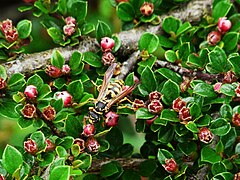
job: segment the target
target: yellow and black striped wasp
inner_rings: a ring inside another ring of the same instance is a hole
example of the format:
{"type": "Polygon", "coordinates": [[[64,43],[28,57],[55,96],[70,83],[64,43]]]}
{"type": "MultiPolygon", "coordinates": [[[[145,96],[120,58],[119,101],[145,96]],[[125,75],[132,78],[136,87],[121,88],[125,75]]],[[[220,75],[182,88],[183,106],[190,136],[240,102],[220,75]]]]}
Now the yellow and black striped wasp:
{"type": "Polygon", "coordinates": [[[94,102],[94,107],[90,107],[89,110],[88,115],[88,119],[91,124],[99,122],[102,115],[108,112],[112,106],[113,105],[118,102],[123,101],[124,96],[125,97],[135,89],[138,84],[139,83],[136,83],[132,86],[128,87],[124,90],[124,81],[122,80],[116,80],[113,82],[111,82],[111,79],[114,73],[117,63],[113,63],[107,70],[104,75],[103,83],[102,84],[97,98],[94,102]]]}

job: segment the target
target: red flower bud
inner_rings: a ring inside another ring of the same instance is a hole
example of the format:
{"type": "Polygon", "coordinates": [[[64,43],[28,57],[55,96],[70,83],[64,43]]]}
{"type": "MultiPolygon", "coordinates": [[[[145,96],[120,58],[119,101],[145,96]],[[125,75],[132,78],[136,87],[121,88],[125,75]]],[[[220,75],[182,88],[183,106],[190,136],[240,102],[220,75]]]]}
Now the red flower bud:
{"type": "Polygon", "coordinates": [[[234,180],[240,180],[240,172],[239,172],[234,175],[234,180]]]}
{"type": "Polygon", "coordinates": [[[113,47],[114,47],[115,42],[112,38],[106,37],[105,37],[101,39],[101,44],[100,42],[103,53],[104,52],[111,52],[113,47]]]}
{"type": "Polygon", "coordinates": [[[140,108],[146,107],[146,106],[143,100],[137,99],[136,98],[133,102],[132,107],[134,111],[136,111],[140,108]]]}
{"type": "Polygon", "coordinates": [[[75,32],[75,27],[72,25],[66,25],[63,27],[63,31],[65,35],[70,36],[75,32]]]}
{"type": "Polygon", "coordinates": [[[223,18],[219,18],[218,23],[218,30],[223,34],[227,32],[228,32],[232,25],[230,20],[227,20],[227,17],[221,17],[223,18]]]}
{"type": "Polygon", "coordinates": [[[153,100],[153,102],[152,100],[148,106],[149,113],[150,112],[154,114],[158,114],[163,110],[163,106],[159,100],[153,100]]]}
{"type": "Polygon", "coordinates": [[[235,126],[240,126],[240,114],[236,112],[232,117],[232,121],[235,126]]]}
{"type": "Polygon", "coordinates": [[[18,32],[16,28],[15,27],[9,30],[10,31],[5,32],[5,37],[8,42],[11,43],[15,42],[18,38],[18,32]]]}
{"type": "Polygon", "coordinates": [[[3,174],[0,174],[0,180],[5,180],[5,178],[3,174]]]}
{"type": "Polygon", "coordinates": [[[55,143],[54,145],[50,139],[46,139],[45,142],[47,145],[46,150],[45,148],[45,152],[51,151],[55,149],[56,145],[55,147],[55,143]]]}
{"type": "Polygon", "coordinates": [[[9,31],[9,30],[13,28],[12,21],[12,20],[7,19],[1,22],[0,23],[0,28],[3,34],[4,34],[9,31]]]}
{"type": "Polygon", "coordinates": [[[158,115],[157,115],[151,119],[147,120],[146,119],[146,123],[149,127],[158,117],[158,115]]]}
{"type": "Polygon", "coordinates": [[[152,14],[154,10],[154,5],[153,4],[148,2],[144,2],[140,9],[141,14],[145,16],[149,16],[152,15],[152,14]]]}
{"type": "Polygon", "coordinates": [[[172,107],[174,111],[179,112],[182,108],[186,106],[186,102],[181,100],[181,98],[179,97],[173,101],[173,103],[172,107]]]}
{"type": "Polygon", "coordinates": [[[188,87],[189,89],[190,83],[191,81],[189,77],[183,76],[183,80],[181,84],[180,83],[180,88],[181,92],[183,92],[187,91],[188,87]]]}
{"type": "Polygon", "coordinates": [[[183,107],[179,112],[179,117],[181,121],[188,121],[192,119],[192,116],[190,114],[190,109],[186,107],[183,107]]]}
{"type": "Polygon", "coordinates": [[[105,52],[102,57],[102,61],[104,65],[109,65],[110,66],[115,60],[115,59],[114,55],[110,52],[105,52]]]}
{"type": "Polygon", "coordinates": [[[62,76],[62,70],[57,67],[51,65],[47,66],[46,71],[46,72],[49,76],[53,78],[57,78],[61,76],[62,76]]]}
{"type": "Polygon", "coordinates": [[[53,121],[55,119],[56,113],[55,109],[51,106],[47,106],[49,107],[44,108],[42,113],[43,115],[46,120],[53,121]]]}
{"type": "Polygon", "coordinates": [[[217,31],[213,31],[209,33],[207,37],[208,44],[214,46],[221,40],[221,33],[217,31]]]}
{"type": "Polygon", "coordinates": [[[37,153],[38,149],[37,145],[35,141],[31,139],[26,140],[28,141],[24,141],[24,147],[25,151],[33,155],[35,155],[37,153]]]}
{"type": "Polygon", "coordinates": [[[74,27],[76,26],[76,19],[70,16],[69,16],[65,18],[65,21],[66,25],[70,25],[74,27]]]}
{"type": "Polygon", "coordinates": [[[63,91],[61,92],[57,92],[56,95],[56,99],[62,99],[64,104],[64,108],[65,107],[71,106],[72,102],[72,97],[67,91],[63,91]]]}
{"type": "Polygon", "coordinates": [[[7,85],[6,81],[2,78],[0,76],[0,90],[3,89],[5,89],[7,85]]]}
{"type": "Polygon", "coordinates": [[[30,118],[29,119],[33,118],[36,112],[36,107],[32,104],[26,104],[21,111],[22,115],[26,118],[30,118]]]}
{"type": "Polygon", "coordinates": [[[235,93],[237,97],[240,97],[240,82],[237,87],[235,89],[235,93]]]}
{"type": "Polygon", "coordinates": [[[95,127],[94,124],[86,124],[88,125],[84,125],[83,130],[83,134],[87,137],[94,135],[95,131],[95,127]]]}
{"type": "Polygon", "coordinates": [[[70,69],[71,70],[70,66],[66,64],[67,65],[63,65],[62,69],[62,73],[65,75],[71,74],[70,73],[70,69]]]}
{"type": "Polygon", "coordinates": [[[218,92],[219,93],[220,93],[220,89],[222,85],[222,83],[220,82],[216,82],[218,83],[214,84],[214,91],[218,92]]]}
{"type": "Polygon", "coordinates": [[[87,149],[91,152],[95,153],[99,151],[100,145],[96,139],[92,136],[88,138],[85,145],[86,145],[87,149]]]}
{"type": "Polygon", "coordinates": [[[211,131],[206,127],[202,127],[199,131],[198,136],[200,141],[207,144],[211,142],[213,139],[213,135],[211,131]]]}
{"type": "Polygon", "coordinates": [[[139,82],[139,78],[138,77],[134,75],[134,81],[135,83],[139,82]]]}
{"type": "Polygon", "coordinates": [[[173,158],[169,158],[171,159],[166,159],[165,161],[165,165],[161,165],[165,168],[164,169],[170,173],[177,173],[178,171],[178,166],[176,162],[173,158]]]}
{"type": "Polygon", "coordinates": [[[154,100],[160,100],[162,96],[162,94],[160,92],[156,91],[152,92],[149,94],[149,100],[150,102],[154,100]]]}
{"type": "Polygon", "coordinates": [[[237,78],[234,72],[230,71],[229,71],[225,73],[224,76],[223,83],[232,83],[237,81],[237,78]]]}
{"type": "Polygon", "coordinates": [[[37,93],[37,88],[33,85],[28,85],[25,89],[24,93],[28,99],[34,99],[37,97],[38,91],[37,93]]]}
{"type": "Polygon", "coordinates": [[[74,144],[77,144],[80,148],[80,152],[83,152],[85,148],[85,141],[83,139],[77,138],[74,140],[74,144]]]}
{"type": "Polygon", "coordinates": [[[110,127],[116,126],[118,123],[118,119],[119,115],[112,111],[108,112],[105,116],[106,117],[105,120],[105,124],[110,127]]]}

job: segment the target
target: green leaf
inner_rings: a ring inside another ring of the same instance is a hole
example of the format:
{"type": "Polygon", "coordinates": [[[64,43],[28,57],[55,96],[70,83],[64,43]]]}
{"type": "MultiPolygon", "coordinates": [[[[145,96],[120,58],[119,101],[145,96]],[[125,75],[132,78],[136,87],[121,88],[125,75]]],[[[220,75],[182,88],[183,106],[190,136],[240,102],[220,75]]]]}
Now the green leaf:
{"type": "Polygon", "coordinates": [[[86,35],[94,31],[95,29],[95,25],[91,23],[85,23],[82,27],[82,31],[81,29],[82,35],[86,35]]]}
{"type": "Polygon", "coordinates": [[[116,127],[115,127],[113,128],[112,128],[110,132],[108,132],[106,136],[106,140],[108,141],[110,145],[110,149],[111,151],[115,151],[119,150],[119,149],[123,144],[123,135],[121,131],[116,127]]]}
{"type": "Polygon", "coordinates": [[[233,126],[230,131],[224,136],[221,136],[220,138],[223,144],[225,149],[226,149],[233,146],[233,145],[236,141],[237,137],[237,133],[235,128],[233,126]]]}
{"type": "Polygon", "coordinates": [[[32,25],[31,21],[27,20],[22,20],[20,21],[19,21],[16,28],[17,28],[18,34],[20,39],[24,39],[30,36],[30,34],[32,30],[32,25]]]}
{"type": "Polygon", "coordinates": [[[201,114],[201,109],[199,105],[200,104],[194,103],[193,103],[190,108],[190,113],[193,118],[194,119],[198,118],[201,114]]]}
{"type": "Polygon", "coordinates": [[[155,52],[158,46],[159,42],[159,41],[158,37],[154,34],[147,32],[145,32],[140,38],[140,39],[138,43],[138,47],[140,51],[145,50],[149,52],[147,53],[151,53],[150,54],[154,52],[154,50],[155,52]]]}
{"type": "Polygon", "coordinates": [[[70,178],[70,166],[59,166],[55,167],[51,172],[50,170],[50,176],[49,180],[66,180],[70,178]]]}
{"type": "Polygon", "coordinates": [[[166,37],[162,35],[160,35],[158,36],[159,40],[159,45],[166,48],[172,48],[174,46],[174,42],[169,39],[166,37]]]}
{"type": "Polygon", "coordinates": [[[52,65],[57,67],[61,69],[65,62],[64,58],[61,53],[57,50],[54,50],[53,54],[52,52],[51,63],[52,65]]]}
{"type": "Polygon", "coordinates": [[[72,148],[71,146],[71,152],[74,157],[76,157],[80,154],[81,150],[80,151],[80,146],[76,144],[73,144],[72,148]]]}
{"type": "Polygon", "coordinates": [[[211,168],[212,174],[215,175],[219,173],[221,173],[227,171],[226,167],[225,166],[222,162],[217,162],[213,164],[211,168]]]}
{"type": "Polygon", "coordinates": [[[230,32],[226,33],[223,37],[222,40],[224,43],[224,49],[228,51],[234,50],[237,46],[238,45],[239,33],[235,32],[230,32]]]}
{"type": "Polygon", "coordinates": [[[190,29],[192,27],[190,23],[191,22],[185,22],[185,23],[181,25],[178,29],[176,33],[176,36],[178,36],[190,29]]]}
{"type": "Polygon", "coordinates": [[[39,100],[43,99],[52,92],[51,89],[51,88],[48,84],[44,84],[39,91],[38,97],[38,101],[39,100]]]}
{"type": "Polygon", "coordinates": [[[1,64],[0,67],[0,77],[4,79],[5,81],[7,79],[7,75],[5,67],[4,68],[1,64]]]}
{"type": "Polygon", "coordinates": [[[42,79],[39,75],[36,74],[32,76],[27,80],[27,85],[34,85],[36,88],[37,86],[38,92],[44,83],[42,79]]]}
{"type": "Polygon", "coordinates": [[[170,17],[166,17],[163,21],[162,23],[162,27],[165,32],[169,34],[173,33],[177,34],[176,33],[178,29],[181,24],[181,21],[173,17],[169,16],[170,17]]]}
{"type": "Polygon", "coordinates": [[[26,82],[24,78],[25,78],[23,74],[19,73],[16,73],[12,75],[8,83],[8,85],[11,91],[18,91],[24,86],[26,82]]]}
{"type": "Polygon", "coordinates": [[[102,38],[105,37],[111,37],[112,35],[112,33],[110,28],[107,24],[102,21],[98,21],[98,23],[96,27],[96,37],[98,42],[100,43],[102,38]]]}
{"type": "Polygon", "coordinates": [[[59,12],[63,14],[63,15],[67,14],[67,0],[59,0],[57,4],[58,4],[58,8],[59,12]]]}
{"type": "Polygon", "coordinates": [[[16,170],[20,169],[23,163],[23,158],[21,153],[14,147],[10,145],[7,145],[4,150],[2,157],[2,162],[4,167],[8,173],[13,174],[16,170]]]}
{"type": "Polygon", "coordinates": [[[235,154],[240,154],[240,143],[237,143],[235,149],[235,154]]]}
{"type": "Polygon", "coordinates": [[[232,69],[234,73],[238,76],[240,76],[240,56],[236,56],[234,57],[230,57],[228,60],[232,66],[232,69]]]}
{"type": "Polygon", "coordinates": [[[179,122],[179,119],[176,112],[172,110],[168,109],[163,109],[163,111],[161,113],[160,120],[164,120],[172,122],[179,122]]]}
{"type": "Polygon", "coordinates": [[[174,136],[174,128],[170,128],[172,127],[169,125],[165,126],[161,126],[158,133],[158,141],[164,144],[167,144],[171,142],[174,136]]]}
{"type": "Polygon", "coordinates": [[[216,23],[220,17],[226,17],[232,6],[232,4],[226,1],[219,1],[213,8],[213,10],[212,15],[215,20],[216,23]]]}
{"type": "Polygon", "coordinates": [[[46,9],[45,5],[40,1],[36,1],[34,4],[34,6],[38,8],[42,13],[47,14],[48,14],[48,9],[46,9]]]}
{"type": "Polygon", "coordinates": [[[176,61],[177,60],[178,60],[177,56],[175,52],[176,51],[171,50],[167,50],[164,55],[167,61],[172,62],[172,63],[176,61]]]}
{"type": "Polygon", "coordinates": [[[9,99],[1,99],[3,100],[0,104],[0,116],[2,117],[6,117],[8,119],[17,119],[19,118],[19,114],[16,113],[15,109],[16,103],[9,99]],[[9,113],[10,112],[12,113],[9,113]]]}
{"type": "Polygon", "coordinates": [[[204,97],[213,98],[217,96],[217,95],[214,91],[213,86],[206,83],[198,83],[195,87],[194,85],[193,92],[194,93],[204,97]]]}
{"type": "Polygon", "coordinates": [[[140,175],[147,177],[151,176],[155,171],[157,169],[157,165],[155,160],[151,159],[147,160],[141,163],[139,166],[140,175]]]}
{"type": "Polygon", "coordinates": [[[150,119],[154,117],[155,115],[149,112],[147,108],[139,108],[136,112],[136,118],[139,119],[150,119]]]}
{"type": "Polygon", "coordinates": [[[145,87],[148,92],[149,93],[156,90],[156,81],[155,76],[152,70],[147,66],[142,72],[141,77],[141,84],[145,87]]]}
{"type": "Polygon", "coordinates": [[[161,68],[156,71],[156,72],[160,73],[160,74],[169,80],[173,80],[171,81],[178,83],[179,85],[182,81],[182,80],[181,76],[177,73],[176,73],[173,71],[169,69],[165,68],[161,68]]]}
{"type": "Polygon", "coordinates": [[[81,97],[82,97],[83,93],[84,90],[83,85],[81,81],[82,80],[74,80],[76,81],[72,81],[67,87],[67,91],[71,94],[72,94],[73,97],[75,101],[78,101],[76,102],[80,101],[81,97]]]}
{"type": "Polygon", "coordinates": [[[56,148],[56,152],[59,157],[61,158],[65,158],[69,155],[68,154],[65,148],[61,146],[57,146],[56,148]]]}
{"type": "Polygon", "coordinates": [[[216,174],[213,178],[213,180],[227,180],[234,179],[234,175],[232,173],[228,172],[222,172],[218,174],[216,174]]]}
{"type": "Polygon", "coordinates": [[[197,151],[197,145],[196,143],[192,141],[190,141],[186,142],[178,143],[178,146],[182,153],[183,153],[187,156],[188,156],[197,151]]]}
{"type": "Polygon", "coordinates": [[[119,18],[120,19],[123,21],[124,21],[128,22],[133,20],[135,15],[134,7],[128,2],[126,2],[118,4],[118,6],[116,8],[117,15],[119,18]]]}
{"type": "Polygon", "coordinates": [[[161,164],[165,164],[165,160],[168,159],[174,158],[173,157],[173,155],[167,150],[163,149],[159,149],[158,151],[158,155],[157,156],[158,160],[160,163],[161,164]]]}
{"type": "Polygon", "coordinates": [[[234,98],[235,94],[235,89],[236,87],[234,85],[230,84],[224,84],[222,85],[221,85],[220,89],[220,93],[222,93],[228,96],[233,96],[234,98]]]}
{"type": "Polygon", "coordinates": [[[98,67],[96,68],[102,67],[102,65],[103,65],[100,57],[96,54],[92,52],[85,52],[83,55],[83,61],[94,67],[98,67]]]}
{"type": "Polygon", "coordinates": [[[132,170],[124,170],[124,171],[121,177],[122,180],[141,180],[141,176],[136,172],[132,170]]]}
{"type": "Polygon", "coordinates": [[[73,53],[69,61],[69,65],[71,68],[71,70],[77,69],[79,67],[83,57],[83,54],[81,52],[77,51],[73,52],[73,53]]]}
{"type": "Polygon", "coordinates": [[[196,124],[193,122],[191,121],[189,122],[185,125],[188,130],[194,133],[198,133],[198,129],[196,124]]]}
{"type": "Polygon", "coordinates": [[[76,1],[72,3],[70,8],[68,12],[70,13],[68,14],[74,17],[76,17],[77,21],[80,22],[83,20],[85,20],[85,19],[87,15],[87,10],[88,2],[86,1],[76,1]]]}
{"type": "Polygon", "coordinates": [[[45,149],[46,144],[45,143],[45,138],[44,134],[40,131],[38,131],[34,132],[33,134],[31,134],[30,138],[35,141],[38,147],[38,150],[42,150],[45,149]]]}
{"type": "Polygon", "coordinates": [[[124,144],[123,145],[120,149],[119,152],[120,156],[126,158],[126,157],[130,157],[132,154],[134,150],[134,146],[128,143],[124,144]]]}
{"type": "Polygon", "coordinates": [[[92,163],[92,156],[90,154],[86,153],[82,153],[79,157],[79,160],[83,161],[82,162],[82,164],[78,167],[85,170],[89,169],[92,163]]]}
{"type": "Polygon", "coordinates": [[[115,164],[119,162],[115,161],[113,162],[112,162],[105,164],[101,166],[100,175],[103,177],[109,177],[119,172],[119,169],[117,164],[115,164]]]}
{"type": "Polygon", "coordinates": [[[62,42],[63,42],[64,36],[62,33],[63,32],[59,29],[54,27],[50,27],[52,28],[47,29],[47,31],[50,37],[53,39],[54,43],[58,44],[62,42]]]}
{"type": "Polygon", "coordinates": [[[207,114],[203,116],[196,120],[195,122],[199,128],[200,127],[209,126],[211,120],[211,116],[207,114]]]}
{"type": "Polygon", "coordinates": [[[32,125],[33,124],[33,120],[29,119],[26,119],[22,117],[19,117],[18,122],[18,124],[22,130],[23,129],[26,128],[32,125]]]}
{"type": "Polygon", "coordinates": [[[165,104],[170,105],[172,104],[173,100],[175,100],[178,96],[179,98],[180,93],[180,89],[178,85],[174,82],[170,80],[169,80],[165,82],[161,91],[161,92],[163,95],[162,100],[165,104]]]}
{"type": "Polygon", "coordinates": [[[79,134],[81,134],[82,128],[82,126],[79,119],[74,116],[71,115],[67,117],[65,128],[68,135],[73,136],[75,138],[79,137],[79,134]]]}
{"type": "Polygon", "coordinates": [[[230,124],[227,120],[222,118],[217,118],[219,119],[216,119],[211,122],[210,129],[212,133],[219,136],[223,136],[227,134],[231,129],[231,125],[230,124]]]}
{"type": "Polygon", "coordinates": [[[202,147],[201,154],[201,161],[210,163],[211,164],[217,163],[217,162],[221,161],[221,156],[218,154],[212,149],[206,146],[203,148],[202,147]]]}

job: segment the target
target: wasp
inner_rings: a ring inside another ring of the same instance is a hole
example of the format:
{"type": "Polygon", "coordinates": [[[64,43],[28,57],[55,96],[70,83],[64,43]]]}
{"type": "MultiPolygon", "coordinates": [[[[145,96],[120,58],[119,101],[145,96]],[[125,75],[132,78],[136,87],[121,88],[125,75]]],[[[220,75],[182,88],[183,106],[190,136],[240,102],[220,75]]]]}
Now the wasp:
{"type": "Polygon", "coordinates": [[[114,82],[110,82],[112,76],[113,76],[117,63],[113,63],[107,70],[104,75],[103,83],[102,84],[97,98],[94,102],[94,107],[90,107],[89,110],[88,115],[88,119],[91,124],[99,122],[102,115],[108,112],[112,106],[116,103],[121,101],[126,96],[134,90],[138,84],[139,83],[135,83],[134,85],[124,89],[124,81],[122,80],[115,80],[114,82]]]}

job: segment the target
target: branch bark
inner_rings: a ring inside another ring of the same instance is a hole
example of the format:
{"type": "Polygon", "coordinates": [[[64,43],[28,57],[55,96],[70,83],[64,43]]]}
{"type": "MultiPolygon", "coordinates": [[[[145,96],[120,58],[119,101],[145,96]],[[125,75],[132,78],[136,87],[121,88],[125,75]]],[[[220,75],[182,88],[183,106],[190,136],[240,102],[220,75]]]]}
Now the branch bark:
{"type": "MultiPolygon", "coordinates": [[[[23,54],[19,56],[14,60],[9,62],[4,63],[3,65],[6,69],[9,77],[15,73],[21,73],[26,74],[31,73],[35,70],[45,68],[50,62],[51,55],[54,50],[58,50],[62,54],[66,61],[68,61],[74,51],[79,51],[83,53],[90,51],[95,52],[100,49],[99,45],[95,38],[83,37],[83,39],[78,46],[72,47],[64,47],[56,48],[49,50],[37,53],[29,54],[23,54]]],[[[211,0],[191,0],[187,5],[169,12],[170,13],[160,16],[161,20],[168,16],[173,16],[183,21],[188,21],[194,23],[198,23],[201,19],[202,16],[210,12],[211,12],[211,4],[212,4],[211,0]]],[[[120,49],[116,54],[117,55],[125,56],[130,55],[135,51],[137,51],[138,45],[138,41],[144,32],[150,32],[156,34],[162,34],[163,32],[161,28],[161,22],[159,26],[146,25],[133,29],[127,31],[123,31],[115,35],[121,39],[122,45],[120,49]]]]}

